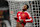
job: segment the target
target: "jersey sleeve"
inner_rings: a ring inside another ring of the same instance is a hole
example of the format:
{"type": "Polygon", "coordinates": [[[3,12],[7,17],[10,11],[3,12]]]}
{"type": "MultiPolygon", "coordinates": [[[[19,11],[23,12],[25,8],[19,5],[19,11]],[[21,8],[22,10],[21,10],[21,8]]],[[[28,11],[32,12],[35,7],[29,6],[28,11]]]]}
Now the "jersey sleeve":
{"type": "Polygon", "coordinates": [[[20,12],[17,12],[17,20],[18,18],[18,13],[20,12]]]}
{"type": "Polygon", "coordinates": [[[18,15],[20,12],[19,10],[17,13],[17,18],[18,16],[18,15]]]}
{"type": "Polygon", "coordinates": [[[20,20],[21,20],[20,14],[20,10],[17,14],[17,19],[20,20]]]}
{"type": "Polygon", "coordinates": [[[33,22],[33,20],[30,14],[31,13],[27,13],[27,18],[29,18],[24,21],[28,22],[33,22]]]}

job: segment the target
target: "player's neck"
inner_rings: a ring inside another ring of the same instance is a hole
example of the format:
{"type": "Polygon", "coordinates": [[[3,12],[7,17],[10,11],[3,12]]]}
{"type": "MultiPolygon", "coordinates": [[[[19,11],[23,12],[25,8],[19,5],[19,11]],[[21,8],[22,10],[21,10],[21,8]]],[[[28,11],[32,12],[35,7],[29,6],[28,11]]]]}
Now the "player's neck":
{"type": "Polygon", "coordinates": [[[22,12],[24,12],[23,10],[22,12]]]}
{"type": "Polygon", "coordinates": [[[21,11],[24,12],[26,11],[21,11]]]}

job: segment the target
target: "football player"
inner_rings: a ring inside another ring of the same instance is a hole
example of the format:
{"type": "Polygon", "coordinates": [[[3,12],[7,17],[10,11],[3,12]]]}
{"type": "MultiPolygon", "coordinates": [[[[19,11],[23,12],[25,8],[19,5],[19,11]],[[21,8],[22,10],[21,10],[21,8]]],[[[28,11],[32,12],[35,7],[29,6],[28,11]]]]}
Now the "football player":
{"type": "MultiPolygon", "coordinates": [[[[29,15],[29,11],[28,13],[27,10],[29,7],[26,3],[23,7],[22,11],[18,11],[17,13],[17,17],[13,17],[16,19],[17,23],[16,27],[24,27],[26,23],[30,23],[29,22],[32,23],[33,21],[33,20],[30,14],[29,15]]],[[[32,24],[30,24],[30,25],[31,25],[32,24]]]]}

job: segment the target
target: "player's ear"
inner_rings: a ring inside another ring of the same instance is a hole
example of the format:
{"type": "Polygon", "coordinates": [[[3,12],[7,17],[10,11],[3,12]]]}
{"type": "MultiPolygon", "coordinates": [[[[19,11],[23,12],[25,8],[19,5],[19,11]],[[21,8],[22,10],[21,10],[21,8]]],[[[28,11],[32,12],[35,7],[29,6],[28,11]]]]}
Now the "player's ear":
{"type": "Polygon", "coordinates": [[[26,3],[25,5],[26,5],[28,10],[29,7],[26,3]]]}

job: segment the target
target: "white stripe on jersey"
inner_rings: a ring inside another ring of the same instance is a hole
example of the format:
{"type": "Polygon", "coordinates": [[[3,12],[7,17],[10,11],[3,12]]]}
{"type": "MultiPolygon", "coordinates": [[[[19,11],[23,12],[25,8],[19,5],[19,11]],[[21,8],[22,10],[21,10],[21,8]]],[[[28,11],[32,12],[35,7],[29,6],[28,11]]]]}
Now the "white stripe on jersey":
{"type": "MultiPolygon", "coordinates": [[[[31,19],[24,20],[27,21],[31,21],[33,19],[29,18],[31,19]]],[[[29,17],[31,17],[30,13],[29,13],[26,11],[24,11],[28,13],[29,17]]]]}
{"type": "Polygon", "coordinates": [[[31,21],[33,19],[29,18],[31,19],[24,20],[27,21],[31,21]]]}
{"type": "Polygon", "coordinates": [[[20,15],[20,14],[21,13],[17,14],[20,15]]]}

